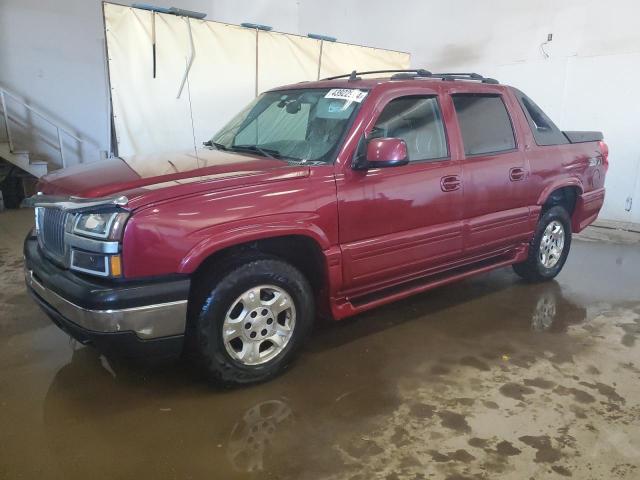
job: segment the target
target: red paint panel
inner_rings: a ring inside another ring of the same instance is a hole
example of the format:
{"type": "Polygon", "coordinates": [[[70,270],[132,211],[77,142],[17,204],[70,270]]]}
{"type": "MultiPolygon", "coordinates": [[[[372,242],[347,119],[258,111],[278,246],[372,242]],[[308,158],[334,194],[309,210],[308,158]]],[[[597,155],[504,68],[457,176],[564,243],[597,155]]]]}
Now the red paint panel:
{"type": "Polygon", "coordinates": [[[124,275],[128,278],[193,272],[208,256],[222,248],[262,238],[287,235],[305,235],[316,241],[322,250],[338,243],[337,222],[335,211],[335,185],[332,166],[314,168],[309,176],[242,186],[231,189],[198,192],[171,200],[153,203],[136,211],[126,226],[123,244],[124,275]]]}
{"type": "Polygon", "coordinates": [[[350,244],[343,247],[345,274],[350,284],[355,286],[375,282],[386,278],[405,274],[408,271],[422,269],[427,266],[443,262],[460,254],[462,247],[461,225],[459,221],[446,224],[409,231],[398,232],[373,239],[350,244]]]}
{"type": "Polygon", "coordinates": [[[465,242],[465,253],[473,253],[526,242],[531,238],[535,223],[530,223],[530,207],[521,207],[509,210],[505,210],[476,217],[466,221],[464,230],[465,242]]]}
{"type": "Polygon", "coordinates": [[[594,221],[603,205],[605,197],[605,188],[598,188],[600,189],[593,190],[578,197],[572,223],[573,223],[572,227],[575,232],[579,232],[594,221]]]}

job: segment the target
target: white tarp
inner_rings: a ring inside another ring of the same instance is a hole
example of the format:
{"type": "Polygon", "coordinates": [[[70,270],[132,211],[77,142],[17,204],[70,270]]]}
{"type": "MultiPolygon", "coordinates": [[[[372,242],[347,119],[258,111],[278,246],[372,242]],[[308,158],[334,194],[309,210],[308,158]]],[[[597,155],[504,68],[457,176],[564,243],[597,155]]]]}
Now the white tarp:
{"type": "Polygon", "coordinates": [[[320,78],[328,77],[348,73],[355,69],[359,71],[391,69],[409,69],[410,57],[408,53],[399,52],[355,45],[335,42],[323,42],[322,61],[320,71],[320,78]]]}
{"type": "Polygon", "coordinates": [[[119,155],[125,155],[189,149],[207,140],[260,92],[281,85],[346,73],[352,70],[409,69],[410,54],[334,42],[325,42],[295,35],[252,30],[234,25],[157,13],[120,5],[105,3],[104,8],[109,70],[115,129],[119,155]],[[195,58],[180,98],[176,98],[191,53],[189,29],[193,38],[195,58]],[[152,28],[154,15],[156,42],[156,77],[153,79],[152,28]]]}

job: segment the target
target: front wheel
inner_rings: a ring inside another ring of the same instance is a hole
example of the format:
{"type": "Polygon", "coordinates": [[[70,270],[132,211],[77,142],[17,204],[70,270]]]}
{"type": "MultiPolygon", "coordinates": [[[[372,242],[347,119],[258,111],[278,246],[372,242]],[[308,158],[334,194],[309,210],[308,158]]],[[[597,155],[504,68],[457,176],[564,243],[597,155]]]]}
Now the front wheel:
{"type": "Polygon", "coordinates": [[[540,219],[532,242],[529,247],[528,257],[526,261],[513,265],[514,271],[525,280],[536,282],[551,280],[561,271],[569,253],[572,237],[570,216],[562,206],[555,206],[544,212],[540,219]]]}
{"type": "Polygon", "coordinates": [[[230,384],[246,384],[265,380],[279,373],[290,361],[306,338],[311,328],[315,311],[313,297],[308,281],[294,266],[275,258],[259,258],[240,265],[208,287],[209,294],[204,300],[194,325],[197,353],[206,372],[214,382],[230,384]]]}

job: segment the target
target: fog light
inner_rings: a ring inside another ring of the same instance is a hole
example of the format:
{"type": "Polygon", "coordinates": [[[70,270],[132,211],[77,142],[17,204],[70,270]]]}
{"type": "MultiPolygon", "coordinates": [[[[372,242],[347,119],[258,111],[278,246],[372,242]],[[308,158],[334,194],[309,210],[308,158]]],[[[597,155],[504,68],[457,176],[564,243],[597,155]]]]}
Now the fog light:
{"type": "Polygon", "coordinates": [[[108,258],[106,255],[82,251],[73,249],[71,253],[71,269],[82,272],[102,276],[109,276],[108,263],[108,258]]]}

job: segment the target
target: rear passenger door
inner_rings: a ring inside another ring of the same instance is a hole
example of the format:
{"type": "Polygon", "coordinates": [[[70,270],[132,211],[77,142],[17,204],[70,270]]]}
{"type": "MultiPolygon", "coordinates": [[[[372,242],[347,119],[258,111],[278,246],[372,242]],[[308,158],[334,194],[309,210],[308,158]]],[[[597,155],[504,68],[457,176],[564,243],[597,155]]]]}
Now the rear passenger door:
{"type": "Polygon", "coordinates": [[[462,165],[464,192],[464,225],[463,230],[465,255],[472,257],[486,257],[529,239],[531,224],[529,205],[529,170],[525,156],[519,148],[517,133],[507,107],[512,108],[513,99],[498,93],[470,92],[458,91],[451,96],[464,149],[462,165]]]}

